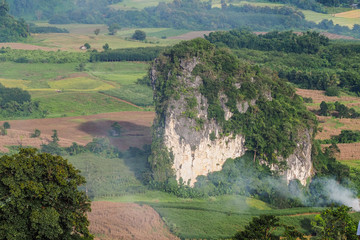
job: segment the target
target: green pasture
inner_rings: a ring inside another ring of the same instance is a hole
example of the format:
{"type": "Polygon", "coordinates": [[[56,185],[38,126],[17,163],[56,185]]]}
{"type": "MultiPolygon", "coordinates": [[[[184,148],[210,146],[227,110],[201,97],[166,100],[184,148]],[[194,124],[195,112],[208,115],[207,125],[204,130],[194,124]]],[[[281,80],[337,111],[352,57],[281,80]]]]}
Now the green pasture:
{"type": "Polygon", "coordinates": [[[54,89],[58,89],[64,91],[64,90],[71,91],[81,90],[83,91],[90,90],[88,91],[104,90],[108,90],[115,87],[111,85],[98,80],[93,79],[86,77],[76,77],[74,78],[70,78],[53,81],[49,82],[50,87],[54,89]]]}
{"type": "MultiPolygon", "coordinates": [[[[5,79],[27,80],[31,82],[26,87],[32,88],[36,88],[36,84],[37,85],[41,86],[43,83],[53,79],[60,78],[66,78],[71,74],[77,72],[76,69],[78,63],[65,63],[61,64],[47,63],[33,63],[35,64],[26,63],[2,62],[0,65],[0,78],[5,79]]],[[[46,83],[44,85],[48,87],[46,83]]]]}
{"type": "Polygon", "coordinates": [[[52,93],[47,94],[42,94],[39,96],[34,95],[33,99],[39,102],[43,109],[47,109],[49,113],[48,118],[70,116],[89,115],[107,112],[132,111],[139,111],[139,109],[126,103],[124,103],[113,98],[99,93],[93,92],[70,92],[52,93]]]}
{"type": "Polygon", "coordinates": [[[146,166],[146,160],[142,158],[136,158],[126,154],[121,158],[111,158],[91,153],[86,153],[68,157],[69,162],[73,164],[76,168],[81,170],[81,174],[86,178],[87,182],[83,188],[87,188],[91,197],[100,196],[105,197],[129,195],[135,193],[141,193],[145,192],[145,188],[138,178],[137,173],[142,172],[146,166]]]}
{"type": "Polygon", "coordinates": [[[140,109],[118,100],[115,97],[143,106],[148,106],[152,104],[152,91],[150,88],[136,84],[136,80],[145,76],[149,67],[148,63],[136,62],[131,62],[87,63],[85,66],[86,71],[82,72],[77,71],[78,63],[53,64],[43,63],[29,64],[25,63],[3,62],[0,66],[0,83],[7,87],[18,87],[29,91],[33,100],[39,101],[43,109],[47,109],[49,113],[48,117],[74,116],[87,115],[106,112],[129,111],[140,110],[140,109]],[[113,91],[106,95],[99,92],[106,92],[113,91]]]}
{"type": "Polygon", "coordinates": [[[153,104],[153,93],[152,89],[147,86],[141,85],[133,84],[131,85],[121,86],[120,88],[107,90],[108,91],[103,91],[101,92],[105,94],[111,96],[128,101],[135,104],[135,105],[142,106],[149,106],[153,104]]]}
{"type": "Polygon", "coordinates": [[[327,14],[317,13],[313,11],[307,10],[302,10],[305,16],[305,19],[309,21],[314,21],[312,22],[318,23],[325,19],[330,20],[331,20],[335,23],[333,24],[338,24],[343,26],[347,26],[351,28],[352,28],[354,24],[360,24],[360,18],[351,18],[335,17],[334,14],[327,14]]]}
{"type": "Polygon", "coordinates": [[[360,160],[344,160],[340,162],[352,168],[354,168],[360,170],[360,160]]]}
{"type": "Polygon", "coordinates": [[[109,63],[101,62],[97,62],[95,63],[87,64],[87,68],[89,73],[98,78],[103,80],[110,81],[122,86],[131,84],[135,83],[137,79],[144,77],[147,73],[149,67],[149,63],[135,62],[107,62],[109,63]]]}
{"type": "Polygon", "coordinates": [[[110,6],[114,9],[121,10],[132,10],[143,9],[147,7],[156,6],[157,6],[159,2],[172,2],[172,0],[131,0],[123,0],[122,2],[115,4],[114,4],[110,6]]]}

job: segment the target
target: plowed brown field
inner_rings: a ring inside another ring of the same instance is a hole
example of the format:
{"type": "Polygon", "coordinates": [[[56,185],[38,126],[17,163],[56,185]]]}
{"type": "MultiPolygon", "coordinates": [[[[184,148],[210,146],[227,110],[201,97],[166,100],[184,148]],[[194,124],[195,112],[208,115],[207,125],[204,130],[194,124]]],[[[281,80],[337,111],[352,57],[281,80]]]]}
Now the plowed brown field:
{"type": "Polygon", "coordinates": [[[157,212],[149,206],[145,205],[140,206],[140,205],[132,203],[97,202],[92,202],[91,206],[92,210],[88,215],[90,223],[90,232],[95,235],[95,239],[100,240],[118,240],[122,239],[127,240],[178,240],[178,238],[172,235],[165,226],[161,218],[157,212]]]}
{"type": "MultiPolygon", "coordinates": [[[[95,137],[107,137],[112,125],[116,120],[121,126],[123,131],[120,137],[111,137],[110,142],[121,150],[127,150],[130,146],[137,147],[141,147],[145,144],[151,144],[150,130],[155,114],[152,112],[124,112],[108,113],[86,116],[58,118],[23,120],[18,120],[8,121],[11,126],[7,136],[0,136],[0,151],[6,151],[5,146],[18,145],[39,147],[42,144],[51,141],[52,130],[56,129],[60,139],[59,144],[62,146],[68,146],[75,142],[84,145],[91,141],[95,137]],[[31,133],[33,133],[34,129],[38,129],[42,132],[40,138],[30,138],[31,133]]],[[[1,126],[4,123],[0,122],[1,126]]]]}

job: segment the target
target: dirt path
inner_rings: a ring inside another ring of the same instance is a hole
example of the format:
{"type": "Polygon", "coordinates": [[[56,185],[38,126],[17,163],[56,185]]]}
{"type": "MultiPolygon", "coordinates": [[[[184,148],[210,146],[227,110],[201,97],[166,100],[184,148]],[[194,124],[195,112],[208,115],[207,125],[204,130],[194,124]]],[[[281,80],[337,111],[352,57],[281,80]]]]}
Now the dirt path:
{"type": "Polygon", "coordinates": [[[122,239],[141,240],[145,239],[150,240],[178,240],[178,238],[171,234],[157,212],[149,206],[145,205],[140,206],[140,205],[132,203],[99,202],[92,202],[91,206],[92,210],[88,215],[88,218],[90,222],[90,232],[95,235],[95,240],[115,240],[122,239]]]}

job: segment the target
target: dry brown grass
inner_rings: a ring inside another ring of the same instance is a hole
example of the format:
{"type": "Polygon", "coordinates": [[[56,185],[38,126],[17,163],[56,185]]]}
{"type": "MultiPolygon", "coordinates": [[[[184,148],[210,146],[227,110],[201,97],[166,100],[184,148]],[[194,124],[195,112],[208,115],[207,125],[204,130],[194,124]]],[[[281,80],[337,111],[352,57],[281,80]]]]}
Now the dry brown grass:
{"type": "MultiPolygon", "coordinates": [[[[108,113],[86,116],[58,118],[44,119],[18,120],[8,121],[12,127],[8,131],[8,136],[0,136],[0,151],[6,150],[5,146],[18,145],[21,143],[24,145],[38,147],[42,144],[51,140],[52,130],[56,129],[60,138],[59,144],[62,146],[68,146],[75,142],[84,145],[91,141],[95,137],[106,137],[111,128],[111,124],[118,121],[122,128],[123,132],[121,137],[110,138],[111,143],[116,146],[121,150],[125,150],[131,147],[141,147],[145,144],[151,144],[150,125],[151,127],[155,114],[152,112],[118,112],[116,113],[108,113]],[[36,129],[40,129],[41,133],[40,139],[36,138],[29,138],[30,134],[36,129]]],[[[0,124],[3,125],[3,120],[0,124]]]]}
{"type": "MultiPolygon", "coordinates": [[[[3,47],[10,47],[12,49],[32,50],[36,50],[51,51],[57,51],[58,49],[59,48],[54,48],[38,46],[29,44],[19,43],[0,43],[0,48],[3,47]]],[[[64,50],[66,49],[62,49],[60,50],[64,50]]]]}
{"type": "Polygon", "coordinates": [[[360,18],[360,10],[351,10],[353,11],[349,11],[335,14],[335,17],[350,18],[360,18]]]}
{"type": "Polygon", "coordinates": [[[358,97],[346,96],[336,97],[326,96],[324,91],[320,90],[315,90],[301,89],[297,88],[296,91],[297,94],[303,97],[312,98],[314,103],[320,104],[322,101],[329,102],[333,102],[340,101],[345,102],[343,101],[354,103],[359,105],[360,107],[360,98],[358,97]]]}
{"type": "Polygon", "coordinates": [[[132,203],[97,202],[92,202],[92,212],[88,214],[88,216],[90,223],[90,232],[95,235],[97,240],[115,240],[122,239],[141,240],[145,239],[150,240],[177,240],[178,238],[172,235],[165,226],[161,218],[157,212],[149,206],[145,205],[140,206],[140,205],[132,203]]]}

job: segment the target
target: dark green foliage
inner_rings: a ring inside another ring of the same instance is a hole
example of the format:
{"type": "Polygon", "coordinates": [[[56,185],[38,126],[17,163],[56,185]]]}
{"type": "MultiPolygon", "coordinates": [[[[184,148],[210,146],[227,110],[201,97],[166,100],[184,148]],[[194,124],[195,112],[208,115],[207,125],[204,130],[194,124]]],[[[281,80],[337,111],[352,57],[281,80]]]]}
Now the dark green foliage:
{"type": "Polygon", "coordinates": [[[38,129],[36,129],[35,128],[34,133],[31,134],[31,138],[35,138],[40,137],[41,133],[42,132],[38,129]]]}
{"type": "Polygon", "coordinates": [[[92,53],[90,59],[91,62],[98,61],[104,62],[113,61],[150,61],[156,58],[164,49],[163,47],[149,47],[145,48],[140,48],[118,49],[110,50],[108,49],[104,51],[106,52],[92,53]]]}
{"type": "Polygon", "coordinates": [[[3,128],[6,129],[10,129],[11,126],[10,126],[9,122],[4,122],[3,124],[3,128]]]}
{"type": "Polygon", "coordinates": [[[9,11],[9,6],[8,4],[5,0],[0,3],[0,42],[5,42],[18,41],[28,37],[29,35],[28,28],[27,30],[27,25],[23,19],[17,20],[16,20],[8,13],[9,11]]]}
{"type": "MultiPolygon", "coordinates": [[[[329,177],[334,178],[341,183],[347,181],[350,177],[350,168],[347,166],[336,160],[335,156],[339,151],[339,150],[335,143],[328,147],[323,150],[321,149],[321,145],[319,141],[314,141],[312,149],[312,159],[315,172],[317,176],[322,177],[329,177]]],[[[313,180],[310,186],[310,189],[312,186],[316,186],[316,181],[313,180]]],[[[321,192],[314,189],[313,193],[321,192]]],[[[322,185],[324,184],[319,184],[322,185]]]]}
{"type": "Polygon", "coordinates": [[[350,217],[349,212],[352,209],[344,205],[337,208],[332,207],[327,209],[320,214],[315,217],[315,221],[312,221],[311,223],[316,234],[317,239],[344,239],[355,240],[359,238],[356,235],[357,223],[350,217]]]}
{"type": "Polygon", "coordinates": [[[341,143],[351,143],[360,142],[360,131],[345,130],[341,130],[341,132],[339,135],[331,136],[331,139],[326,140],[322,140],[321,142],[327,144],[336,143],[334,144],[341,143]]]}
{"type": "Polygon", "coordinates": [[[109,25],[108,30],[110,35],[114,35],[118,32],[117,31],[121,29],[120,25],[117,23],[111,23],[113,24],[109,25]]]}
{"type": "Polygon", "coordinates": [[[38,102],[32,102],[30,94],[26,91],[19,88],[7,88],[0,84],[0,116],[4,118],[12,118],[22,116],[30,116],[30,115],[38,117],[44,117],[45,113],[40,107],[38,102]]]}
{"type": "Polygon", "coordinates": [[[35,50],[31,51],[27,50],[19,50],[7,48],[0,48],[0,62],[11,61],[19,63],[59,63],[82,62],[87,62],[89,59],[89,53],[81,53],[61,51],[49,51],[35,50]]]}
{"type": "Polygon", "coordinates": [[[90,49],[91,47],[89,43],[85,43],[84,46],[86,49],[90,49]]]}
{"type": "Polygon", "coordinates": [[[340,94],[340,88],[336,86],[331,86],[327,88],[325,92],[325,95],[328,96],[339,96],[340,94]]]}
{"type": "Polygon", "coordinates": [[[248,30],[244,29],[238,30],[233,30],[226,32],[213,32],[208,35],[210,36],[205,36],[206,39],[215,44],[224,44],[230,48],[235,49],[239,49],[243,48],[254,49],[264,51],[276,51],[300,53],[313,54],[319,51],[321,46],[325,46],[329,44],[329,39],[323,36],[316,32],[312,32],[308,31],[300,35],[296,34],[291,31],[281,32],[276,31],[272,32],[262,35],[256,35],[248,30]]]}
{"type": "Polygon", "coordinates": [[[245,230],[239,232],[235,235],[234,239],[239,240],[276,240],[281,238],[273,233],[280,225],[279,222],[279,218],[272,215],[262,215],[259,217],[253,217],[252,221],[248,224],[250,225],[245,226],[245,230]]]}
{"type": "Polygon", "coordinates": [[[315,0],[318,2],[326,6],[331,7],[336,7],[343,6],[348,7],[355,2],[357,1],[351,0],[315,0]]]}
{"type": "Polygon", "coordinates": [[[246,225],[244,230],[236,233],[233,239],[238,240],[274,240],[283,239],[294,240],[298,239],[303,240],[305,239],[302,233],[296,230],[294,226],[288,226],[280,223],[280,218],[273,215],[261,215],[258,217],[253,217],[251,222],[247,225],[246,225]],[[282,237],[281,239],[279,235],[279,228],[283,230],[281,235],[282,237]],[[274,233],[277,232],[277,234],[274,233]]]}
{"type": "Polygon", "coordinates": [[[135,30],[135,32],[132,36],[132,39],[138,40],[142,41],[146,39],[146,33],[144,31],[140,30],[135,30]]]}
{"type": "Polygon", "coordinates": [[[29,31],[32,33],[69,33],[69,31],[67,29],[63,28],[59,28],[51,26],[38,26],[32,23],[30,23],[29,26],[29,31]]]}
{"type": "Polygon", "coordinates": [[[108,51],[110,48],[108,43],[105,43],[103,46],[104,51],[108,51]]]}
{"type": "Polygon", "coordinates": [[[100,29],[95,29],[94,32],[95,35],[99,35],[100,31],[100,29]]]}
{"type": "Polygon", "coordinates": [[[333,116],[337,118],[358,118],[360,117],[360,113],[356,112],[354,108],[349,108],[345,105],[340,103],[337,101],[335,103],[329,102],[331,103],[327,103],[324,101],[322,101],[320,105],[320,108],[319,115],[325,116],[329,116],[329,115],[333,116]]]}
{"type": "Polygon", "coordinates": [[[317,2],[320,2],[321,1],[311,0],[272,0],[267,0],[270,2],[275,2],[287,4],[290,4],[302,9],[315,11],[316,12],[324,13],[326,12],[321,4],[317,2]]]}
{"type": "Polygon", "coordinates": [[[87,228],[89,224],[85,213],[91,210],[89,200],[85,193],[78,190],[79,186],[85,183],[85,179],[79,173],[76,169],[60,156],[55,156],[45,153],[37,153],[35,149],[21,149],[19,153],[9,156],[6,155],[0,158],[0,191],[1,195],[0,202],[0,239],[4,240],[8,239],[19,240],[48,239],[72,239],[77,240],[84,239],[88,240],[93,239],[87,228]]]}

